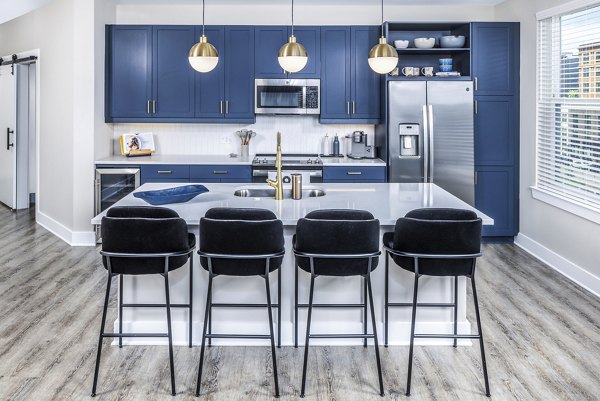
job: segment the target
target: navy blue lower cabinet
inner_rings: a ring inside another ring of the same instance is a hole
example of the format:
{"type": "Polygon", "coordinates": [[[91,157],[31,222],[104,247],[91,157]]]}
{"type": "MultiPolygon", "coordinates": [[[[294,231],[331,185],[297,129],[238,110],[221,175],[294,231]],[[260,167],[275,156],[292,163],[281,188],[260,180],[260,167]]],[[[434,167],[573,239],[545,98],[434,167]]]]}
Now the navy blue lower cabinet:
{"type": "Polygon", "coordinates": [[[189,182],[190,174],[190,167],[187,165],[142,165],[141,170],[141,183],[152,182],[170,182],[167,180],[186,180],[183,182],[189,182]]]}
{"type": "Polygon", "coordinates": [[[196,181],[205,179],[228,180],[235,180],[227,182],[251,182],[251,177],[252,175],[250,166],[226,165],[192,165],[190,168],[190,181],[196,181]]]}
{"type": "Polygon", "coordinates": [[[164,183],[168,184],[173,183],[179,183],[183,184],[188,183],[191,181],[188,179],[183,179],[163,178],[157,178],[155,179],[143,179],[141,180],[141,184],[152,183],[164,183]]]}
{"type": "Polygon", "coordinates": [[[385,182],[385,167],[381,166],[369,167],[360,166],[354,167],[323,167],[323,182],[330,182],[385,182]]]}
{"type": "Polygon", "coordinates": [[[476,166],[475,205],[476,208],[494,219],[494,226],[483,226],[483,231],[482,233],[484,237],[512,237],[516,235],[518,231],[517,211],[518,203],[517,189],[515,185],[514,171],[513,167],[485,166],[476,166]]]}

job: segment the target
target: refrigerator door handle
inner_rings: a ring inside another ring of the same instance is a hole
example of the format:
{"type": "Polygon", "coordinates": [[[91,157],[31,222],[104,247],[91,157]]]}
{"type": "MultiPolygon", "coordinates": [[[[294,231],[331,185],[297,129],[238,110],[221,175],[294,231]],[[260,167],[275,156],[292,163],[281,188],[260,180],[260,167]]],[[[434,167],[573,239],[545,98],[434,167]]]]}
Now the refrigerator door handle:
{"type": "Polygon", "coordinates": [[[429,104],[428,109],[428,114],[429,122],[428,120],[429,134],[429,149],[430,169],[429,167],[430,173],[430,182],[433,183],[434,181],[434,135],[433,112],[433,106],[429,104]]]}
{"type": "Polygon", "coordinates": [[[423,121],[423,136],[424,140],[423,147],[423,153],[424,161],[423,165],[424,171],[424,183],[429,183],[429,143],[428,108],[426,105],[422,105],[423,121]]]}

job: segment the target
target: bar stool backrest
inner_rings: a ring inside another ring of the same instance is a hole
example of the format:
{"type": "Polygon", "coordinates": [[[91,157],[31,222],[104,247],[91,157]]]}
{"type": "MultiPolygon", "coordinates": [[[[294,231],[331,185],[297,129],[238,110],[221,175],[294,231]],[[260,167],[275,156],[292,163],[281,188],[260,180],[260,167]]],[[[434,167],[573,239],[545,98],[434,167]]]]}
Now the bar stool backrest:
{"type": "MultiPolygon", "coordinates": [[[[479,254],[481,246],[481,231],[482,221],[473,211],[458,209],[441,209],[432,208],[412,210],[405,217],[397,220],[395,227],[393,247],[396,251],[408,253],[435,255],[456,255],[479,254]]],[[[473,267],[473,258],[461,259],[437,259],[419,258],[419,274],[440,276],[471,275],[473,267]]],[[[394,262],[407,270],[414,271],[414,258],[393,255],[394,262]]]]}
{"type": "MultiPolygon", "coordinates": [[[[212,208],[200,219],[200,228],[199,251],[207,253],[225,255],[266,255],[279,253],[284,251],[283,224],[272,211],[252,208],[212,208]]],[[[218,274],[238,276],[263,275],[265,271],[265,259],[212,258],[213,273],[218,274]]],[[[269,259],[269,272],[278,269],[281,265],[283,257],[269,259]]],[[[200,261],[202,266],[208,270],[208,258],[201,256],[200,261]]]]}
{"type": "MultiPolygon", "coordinates": [[[[380,226],[379,222],[369,211],[338,209],[326,209],[311,212],[297,222],[294,249],[302,253],[343,255],[348,254],[371,254],[379,251],[379,242],[380,226]]],[[[336,259],[323,257],[314,259],[315,274],[322,275],[339,276],[362,275],[366,274],[368,270],[368,258],[350,258],[336,259]]],[[[310,262],[308,257],[297,257],[297,262],[300,268],[310,272],[310,262]]],[[[372,271],[378,265],[378,257],[373,257],[372,262],[372,271]]]]}
{"type": "MultiPolygon", "coordinates": [[[[109,209],[101,224],[102,246],[102,251],[114,253],[137,254],[149,254],[183,252],[189,250],[188,228],[185,220],[181,219],[175,211],[166,208],[152,207],[114,207],[109,209]]],[[[133,257],[111,257],[111,272],[117,274],[129,274],[138,275],[164,273],[165,267],[165,258],[133,257]]],[[[188,259],[188,255],[169,258],[169,271],[184,265],[188,259]]],[[[108,269],[107,258],[103,256],[104,267],[108,269]]]]}

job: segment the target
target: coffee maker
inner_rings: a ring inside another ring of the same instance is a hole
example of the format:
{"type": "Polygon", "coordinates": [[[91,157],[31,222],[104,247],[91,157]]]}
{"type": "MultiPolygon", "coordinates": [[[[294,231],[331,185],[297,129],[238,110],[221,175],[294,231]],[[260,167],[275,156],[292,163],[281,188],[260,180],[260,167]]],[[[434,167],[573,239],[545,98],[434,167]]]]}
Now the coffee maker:
{"type": "Polygon", "coordinates": [[[350,135],[346,137],[350,139],[350,152],[347,156],[354,159],[375,158],[375,149],[373,145],[368,145],[367,140],[368,136],[362,131],[355,131],[350,135]]]}

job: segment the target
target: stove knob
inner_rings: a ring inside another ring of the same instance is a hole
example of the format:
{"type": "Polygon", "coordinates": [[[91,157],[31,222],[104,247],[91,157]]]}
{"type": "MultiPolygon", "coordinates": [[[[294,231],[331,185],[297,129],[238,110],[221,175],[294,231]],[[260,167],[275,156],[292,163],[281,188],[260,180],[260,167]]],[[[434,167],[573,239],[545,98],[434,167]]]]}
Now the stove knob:
{"type": "Polygon", "coordinates": [[[289,183],[291,182],[291,178],[288,176],[284,176],[282,179],[283,183],[289,183]]]}
{"type": "Polygon", "coordinates": [[[312,159],[308,159],[307,162],[307,164],[312,164],[313,163],[312,159]]]}
{"type": "Polygon", "coordinates": [[[268,163],[266,158],[264,159],[263,159],[262,163],[265,164],[267,164],[268,163]]]}

